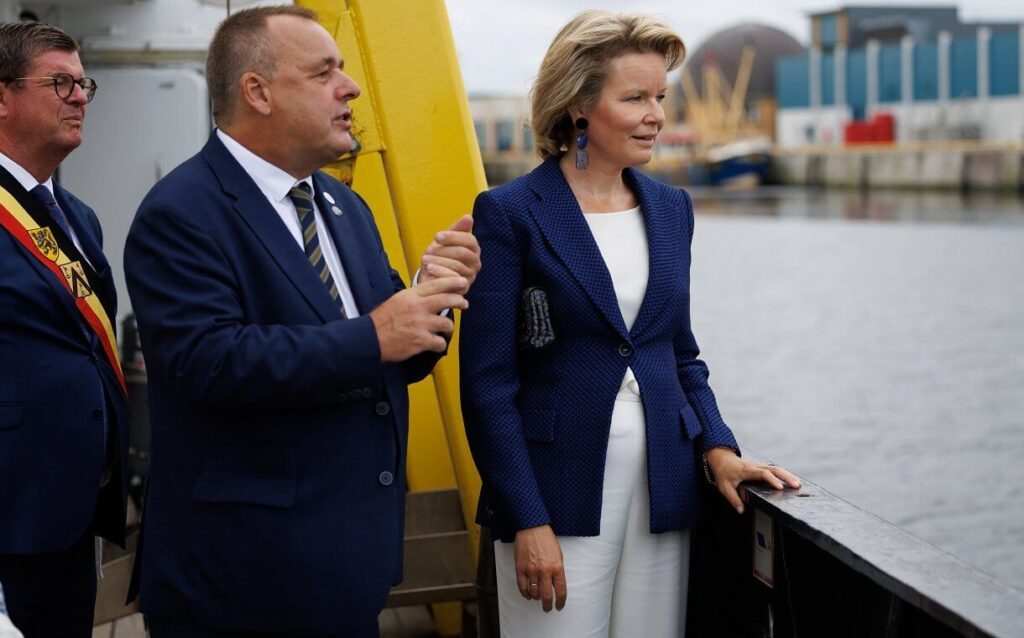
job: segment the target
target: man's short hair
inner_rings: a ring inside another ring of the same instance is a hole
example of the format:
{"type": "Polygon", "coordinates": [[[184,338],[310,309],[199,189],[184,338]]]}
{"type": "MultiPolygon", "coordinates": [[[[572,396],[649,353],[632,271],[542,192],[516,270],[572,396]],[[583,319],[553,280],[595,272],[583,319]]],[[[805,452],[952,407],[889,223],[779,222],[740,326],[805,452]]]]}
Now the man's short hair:
{"type": "Polygon", "coordinates": [[[70,52],[79,52],[79,45],[76,40],[58,27],[36,22],[0,23],[0,81],[7,81],[28,75],[35,57],[46,50],[58,50],[70,52]]]}
{"type": "Polygon", "coordinates": [[[217,28],[208,51],[206,68],[208,88],[215,122],[220,125],[229,123],[234,114],[239,96],[239,80],[244,73],[251,71],[272,80],[276,70],[276,52],[267,25],[268,18],[281,15],[289,15],[314,21],[318,20],[317,14],[310,9],[293,5],[257,7],[241,10],[226,18],[217,28]]]}

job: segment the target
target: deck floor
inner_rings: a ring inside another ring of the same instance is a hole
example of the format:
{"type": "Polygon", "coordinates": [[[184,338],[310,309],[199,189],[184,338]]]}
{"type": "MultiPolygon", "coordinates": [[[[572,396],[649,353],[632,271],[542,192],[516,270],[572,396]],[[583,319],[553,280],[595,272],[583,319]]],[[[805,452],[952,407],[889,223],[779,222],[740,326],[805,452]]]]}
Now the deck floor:
{"type": "MultiPolygon", "coordinates": [[[[428,606],[420,607],[402,607],[385,609],[379,617],[381,638],[439,638],[435,631],[428,606]]],[[[94,628],[92,638],[147,638],[142,615],[136,614],[94,628]]]]}

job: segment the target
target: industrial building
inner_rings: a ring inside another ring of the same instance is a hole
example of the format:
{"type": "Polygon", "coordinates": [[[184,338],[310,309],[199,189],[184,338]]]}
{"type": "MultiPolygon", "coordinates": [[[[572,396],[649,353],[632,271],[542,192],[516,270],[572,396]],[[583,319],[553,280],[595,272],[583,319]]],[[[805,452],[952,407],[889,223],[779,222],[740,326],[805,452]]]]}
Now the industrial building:
{"type": "Polygon", "coordinates": [[[775,138],[780,148],[814,145],[839,145],[850,141],[851,122],[871,120],[882,114],[892,125],[879,141],[975,140],[993,143],[1024,142],[1024,23],[963,23],[956,7],[848,7],[812,15],[812,41],[810,49],[799,55],[780,58],[776,63],[776,94],[778,101],[775,138]]]}

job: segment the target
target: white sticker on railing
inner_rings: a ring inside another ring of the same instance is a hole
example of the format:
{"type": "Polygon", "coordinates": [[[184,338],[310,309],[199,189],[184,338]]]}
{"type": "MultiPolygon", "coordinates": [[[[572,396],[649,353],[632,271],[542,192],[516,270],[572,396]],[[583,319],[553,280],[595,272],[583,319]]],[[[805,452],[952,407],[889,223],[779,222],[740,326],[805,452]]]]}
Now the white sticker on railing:
{"type": "Polygon", "coordinates": [[[773,585],[773,566],[774,548],[773,525],[771,517],[763,512],[755,508],[754,515],[753,544],[753,576],[771,588],[773,585]]]}

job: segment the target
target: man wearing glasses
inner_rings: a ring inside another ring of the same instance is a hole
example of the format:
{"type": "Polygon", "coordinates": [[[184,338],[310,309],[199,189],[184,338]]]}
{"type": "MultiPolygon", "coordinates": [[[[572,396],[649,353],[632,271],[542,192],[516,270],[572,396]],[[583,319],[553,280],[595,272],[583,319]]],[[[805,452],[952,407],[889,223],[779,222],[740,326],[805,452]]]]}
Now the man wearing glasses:
{"type": "Polygon", "coordinates": [[[27,636],[91,637],[97,571],[96,535],[123,545],[127,485],[120,461],[127,457],[127,402],[112,324],[116,315],[115,291],[109,265],[101,251],[101,227],[93,211],[51,179],[62,160],[81,143],[86,107],[96,91],[96,82],[84,76],[76,41],[58,28],[36,23],[0,24],[0,577],[11,621],[27,636]]]}

